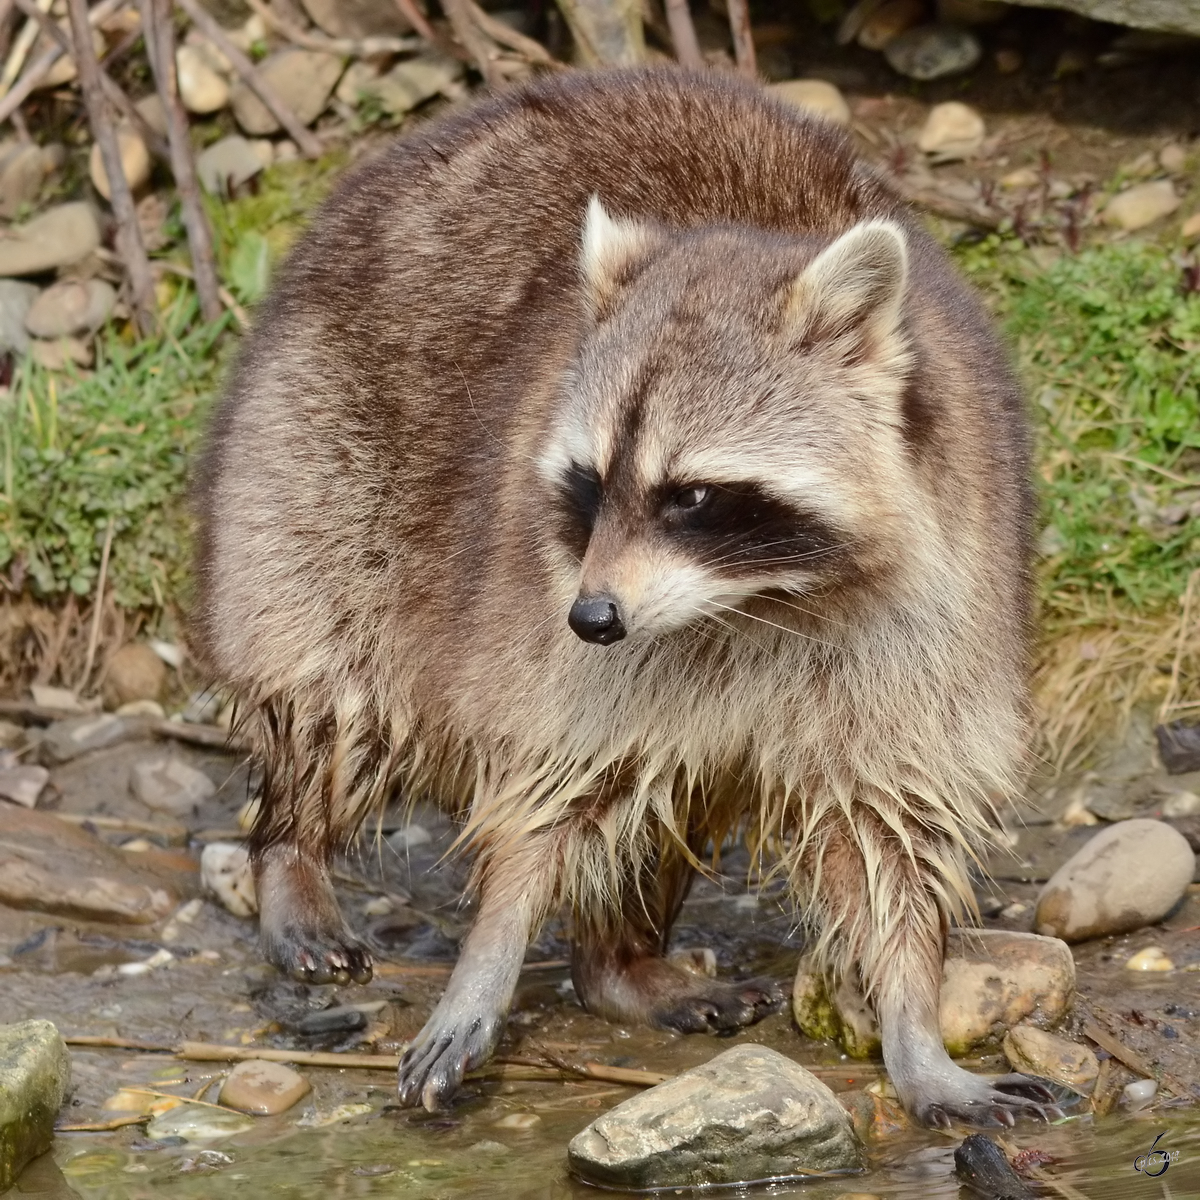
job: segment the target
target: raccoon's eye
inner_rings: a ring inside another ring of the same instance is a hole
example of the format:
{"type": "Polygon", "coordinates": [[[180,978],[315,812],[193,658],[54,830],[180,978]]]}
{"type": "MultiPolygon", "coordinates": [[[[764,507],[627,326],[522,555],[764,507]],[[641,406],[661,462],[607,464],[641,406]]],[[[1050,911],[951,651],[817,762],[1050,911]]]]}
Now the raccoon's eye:
{"type": "Polygon", "coordinates": [[[672,502],[675,507],[687,510],[694,510],[704,506],[712,497],[712,488],[706,485],[698,485],[680,489],[672,498],[672,502]]]}

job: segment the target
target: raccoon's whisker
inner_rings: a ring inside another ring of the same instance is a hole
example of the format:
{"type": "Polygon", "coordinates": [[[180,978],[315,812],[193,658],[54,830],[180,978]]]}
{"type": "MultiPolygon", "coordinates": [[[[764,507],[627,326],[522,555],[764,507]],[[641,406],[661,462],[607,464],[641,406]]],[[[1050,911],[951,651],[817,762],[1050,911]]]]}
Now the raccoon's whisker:
{"type": "Polygon", "coordinates": [[[812,636],[801,631],[795,630],[750,613],[744,610],[721,604],[711,599],[709,603],[726,611],[737,614],[762,623],[784,632],[826,647],[830,649],[837,649],[834,644],[812,636]]]}
{"type": "MultiPolygon", "coordinates": [[[[701,566],[708,567],[731,563],[751,567],[759,565],[776,565],[797,562],[809,561],[839,551],[849,548],[855,544],[852,540],[793,555],[779,556],[771,558],[746,558],[742,564],[737,563],[738,556],[746,552],[740,550],[732,551],[729,554],[702,561],[701,566]]],[[[768,549],[773,546],[787,544],[786,538],[773,543],[768,543],[759,549],[768,549]]]]}

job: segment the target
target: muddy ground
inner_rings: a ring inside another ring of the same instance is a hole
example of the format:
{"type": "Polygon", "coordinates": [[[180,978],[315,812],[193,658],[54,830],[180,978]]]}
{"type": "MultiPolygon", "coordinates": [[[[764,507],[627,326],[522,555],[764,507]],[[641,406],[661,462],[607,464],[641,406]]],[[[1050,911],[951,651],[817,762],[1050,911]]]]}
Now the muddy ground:
{"type": "MultiPolygon", "coordinates": [[[[435,810],[419,804],[413,818],[431,840],[398,851],[387,838],[397,822],[384,818],[382,839],[370,832],[337,872],[342,910],[379,957],[376,979],[366,987],[307,987],[283,979],[258,957],[254,919],[235,918],[209,897],[189,924],[172,918],[141,926],[92,923],[0,906],[0,985],[6,1021],[49,1017],[66,1036],[87,1035],[168,1047],[185,1040],[240,1046],[394,1054],[424,1021],[439,994],[469,916],[460,899],[461,869],[443,858],[454,830],[435,810]],[[367,1027],[350,1034],[302,1035],[296,1027],[305,1016],[338,1005],[364,1005],[367,1027]],[[145,961],[164,947],[174,956],[167,965],[129,977],[118,966],[145,961]]],[[[16,1195],[105,1197],[214,1196],[220,1187],[255,1188],[274,1196],[561,1197],[592,1194],[565,1173],[565,1143],[598,1113],[632,1094],[629,1088],[592,1080],[486,1078],[472,1082],[451,1113],[433,1116],[396,1107],[391,1072],[303,1067],[314,1092],[288,1113],[256,1119],[248,1131],[208,1142],[153,1141],[138,1124],[106,1132],[64,1132],[17,1185],[16,1195]]],[[[209,775],[218,793],[185,822],[155,813],[131,796],[130,768],[164,745],[143,739],[86,754],[56,769],[38,807],[119,847],[132,877],[157,879],[182,904],[201,895],[197,855],[205,842],[235,836],[250,784],[246,764],[223,754],[175,744],[171,752],[209,775]]],[[[1182,905],[1159,926],[1077,946],[1078,1000],[1069,1029],[1098,1013],[1129,1047],[1192,1084],[1200,1080],[1200,888],[1194,885],[1182,905]],[[1177,966],[1173,972],[1136,974],[1123,966],[1135,950],[1161,946],[1177,966]]],[[[1200,1197],[1200,1110],[1161,1094],[1149,1110],[1095,1117],[1085,1101],[1057,1126],[1022,1126],[1004,1137],[1010,1149],[1038,1148],[1054,1158],[1043,1170],[1066,1189],[1046,1193],[1088,1198],[1200,1197]],[[1158,1136],[1179,1155],[1162,1181],[1137,1174],[1132,1163],[1158,1136]]],[[[581,1010],[568,980],[564,923],[555,919],[534,943],[499,1056],[536,1061],[554,1057],[673,1073],[705,1061],[730,1045],[723,1040],[614,1026],[581,1010]]],[[[804,943],[777,887],[758,895],[747,887],[748,858],[739,850],[725,856],[722,875],[697,880],[673,935],[674,949],[712,949],[721,974],[764,974],[789,982],[804,943]]],[[[997,854],[978,892],[989,928],[1030,929],[1038,884],[1096,829],[1064,826],[1052,821],[1091,780],[1060,781],[1019,811],[1013,852],[997,854]]],[[[867,1176],[778,1190],[819,1200],[849,1194],[920,1198],[959,1196],[951,1154],[960,1137],[914,1129],[883,1099],[865,1129],[871,1157],[867,1176]]],[[[229,1069],[224,1064],[181,1061],[164,1053],[75,1046],[73,1091],[62,1124],[111,1121],[102,1103],[124,1086],[141,1085],[188,1097],[229,1069]]],[[[858,1091],[880,1079],[879,1064],[851,1062],[833,1046],[803,1039],[788,1015],[780,1013],[734,1039],[769,1044],[816,1070],[838,1092],[858,1091]]],[[[1005,1070],[1001,1057],[985,1052],[970,1060],[976,1071],[1005,1070]]],[[[1131,780],[1127,792],[1142,813],[1153,790],[1131,780]]]]}

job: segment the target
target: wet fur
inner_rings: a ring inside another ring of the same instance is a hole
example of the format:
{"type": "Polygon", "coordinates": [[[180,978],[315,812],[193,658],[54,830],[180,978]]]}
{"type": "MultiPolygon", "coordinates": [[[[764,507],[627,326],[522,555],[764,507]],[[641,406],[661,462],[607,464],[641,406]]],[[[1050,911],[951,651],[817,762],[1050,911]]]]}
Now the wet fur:
{"type": "Polygon", "coordinates": [[[880,1015],[886,1054],[904,1101],[923,1119],[1004,1120],[1033,1101],[1006,1097],[954,1068],[934,1040],[945,926],[972,906],[967,863],[997,822],[995,803],[1017,786],[1025,754],[1030,492],[1027,435],[1021,399],[984,314],[930,238],[833,130],[732,79],[656,71],[554,77],[426,126],[349,176],[291,256],[261,312],[215,423],[198,488],[202,532],[195,636],[215,674],[235,687],[266,762],[265,804],[253,837],[269,958],[307,978],[364,978],[370,963],[330,909],[327,862],[398,783],[409,797],[426,791],[461,817],[481,909],[445,996],[401,1068],[401,1097],[437,1107],[495,1044],[528,937],[563,902],[577,917],[576,981],[585,1002],[606,1015],[684,1028],[735,1028],[779,1004],[770,987],[699,980],[667,966],[660,954],[698,854],[736,828],[779,857],[832,975],[856,972],[880,1015]],[[572,547],[557,480],[577,439],[618,463],[624,438],[644,446],[655,430],[629,428],[634,405],[607,412],[603,447],[561,414],[563,389],[603,376],[612,395],[637,392],[636,362],[659,364],[679,383],[677,434],[723,454],[727,435],[752,457],[780,414],[746,415],[729,402],[781,309],[779,296],[838,234],[883,218],[904,234],[908,282],[893,341],[866,354],[862,408],[822,408],[821,349],[830,331],[809,329],[814,483],[823,515],[854,535],[836,547],[808,595],[765,588],[728,610],[605,648],[583,643],[564,619],[582,584],[645,589],[649,569],[607,525],[572,547]],[[589,266],[580,233],[592,195],[627,229],[607,235],[607,262],[589,266]],[[688,335],[719,310],[749,315],[721,331],[724,361],[688,360],[688,335]],[[636,292],[665,317],[624,330],[624,297],[636,292]],[[282,929],[283,895],[300,928],[282,929]]]}

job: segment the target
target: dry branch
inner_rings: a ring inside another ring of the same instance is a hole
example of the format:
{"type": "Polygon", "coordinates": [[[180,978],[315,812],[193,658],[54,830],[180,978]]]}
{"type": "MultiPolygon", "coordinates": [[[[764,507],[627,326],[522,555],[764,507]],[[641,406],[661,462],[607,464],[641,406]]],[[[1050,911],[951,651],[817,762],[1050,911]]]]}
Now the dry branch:
{"type": "Polygon", "coordinates": [[[503,84],[504,76],[497,66],[495,45],[477,23],[471,11],[470,0],[442,0],[442,6],[457,39],[471,56],[489,88],[495,88],[503,84]]]}
{"type": "Polygon", "coordinates": [[[178,0],[179,4],[202,34],[224,54],[242,80],[281,124],[305,156],[312,159],[320,157],[322,149],[319,139],[301,122],[269,83],[264,80],[251,61],[232,41],[216,20],[195,0],[178,0]]]}
{"type": "Polygon", "coordinates": [[[700,70],[704,68],[705,62],[701,53],[690,10],[688,0],[665,0],[665,8],[677,60],[683,68],[700,70]]]}
{"type": "Polygon", "coordinates": [[[75,689],[78,694],[83,691],[91,674],[98,642],[109,560],[115,526],[114,518],[110,516],[107,525],[102,551],[90,630],[83,672],[75,689]]]}
{"type": "Polygon", "coordinates": [[[526,58],[531,63],[550,66],[557,63],[541,43],[520,33],[491,15],[473,0],[465,0],[474,19],[484,33],[500,45],[505,46],[526,58]]]}
{"type": "Polygon", "coordinates": [[[115,130],[109,113],[100,70],[92,40],[86,0],[68,0],[78,75],[93,134],[99,147],[109,185],[112,207],[118,222],[121,247],[130,284],[132,305],[137,325],[143,336],[149,335],[155,325],[153,281],[130,188],[125,175],[115,130]]]}
{"type": "Polygon", "coordinates": [[[374,36],[361,39],[331,38],[304,30],[287,20],[262,0],[245,0],[250,8],[263,19],[266,24],[291,43],[303,48],[344,57],[363,58],[408,52],[419,48],[418,39],[383,36],[374,36]]]}
{"type": "Polygon", "coordinates": [[[182,208],[192,261],[193,277],[203,319],[207,322],[217,321],[223,310],[213,248],[212,235],[201,200],[190,138],[188,119],[178,89],[172,7],[171,0],[139,0],[147,49],[159,96],[167,116],[171,164],[182,208]]]}
{"type": "Polygon", "coordinates": [[[740,72],[752,80],[757,78],[756,57],[748,4],[748,0],[728,0],[728,7],[732,38],[734,46],[737,65],[740,72]]]}
{"type": "Polygon", "coordinates": [[[428,19],[418,6],[415,0],[395,0],[396,6],[403,17],[409,22],[419,35],[432,44],[443,47],[444,41],[433,28],[428,19]]]}

